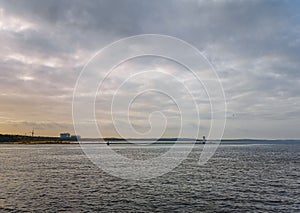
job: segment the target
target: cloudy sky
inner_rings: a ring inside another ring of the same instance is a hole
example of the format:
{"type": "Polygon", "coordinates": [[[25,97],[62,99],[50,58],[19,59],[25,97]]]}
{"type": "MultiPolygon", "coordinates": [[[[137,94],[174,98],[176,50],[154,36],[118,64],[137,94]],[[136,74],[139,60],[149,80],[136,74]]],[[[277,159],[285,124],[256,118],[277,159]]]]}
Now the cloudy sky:
{"type": "MultiPolygon", "coordinates": [[[[100,49],[120,39],[140,34],[159,34],[172,36],[184,40],[199,49],[208,59],[215,69],[223,86],[226,97],[227,109],[227,122],[223,138],[300,138],[300,71],[300,5],[298,1],[273,1],[269,0],[251,1],[205,1],[200,0],[162,1],[107,0],[97,1],[75,1],[54,0],[50,1],[30,0],[22,1],[0,0],[0,117],[0,133],[29,134],[33,127],[37,135],[57,135],[62,131],[74,132],[72,120],[72,98],[76,81],[83,67],[100,49]]],[[[195,83],[184,67],[170,60],[152,56],[131,60],[117,67],[100,89],[96,99],[96,117],[102,134],[106,136],[119,136],[112,120],[112,116],[121,115],[115,119],[118,126],[126,132],[126,136],[137,136],[123,127],[124,123],[130,121],[135,131],[150,136],[162,135],[168,137],[176,136],[180,128],[180,112],[172,100],[164,94],[156,92],[152,89],[168,90],[168,85],[172,85],[180,101],[189,113],[183,124],[186,129],[200,129],[200,135],[207,134],[211,120],[208,104],[203,88],[195,83]],[[199,125],[193,113],[188,96],[180,84],[187,85],[195,97],[201,120],[199,125]],[[132,94],[138,90],[146,92],[136,97],[130,106],[128,121],[122,104],[132,100],[132,94]],[[112,115],[111,106],[113,93],[118,103],[112,115]],[[177,85],[171,76],[181,79],[177,85]],[[161,127],[167,123],[165,132],[161,133],[161,127]],[[151,74],[135,75],[150,70],[151,74]],[[151,129],[155,133],[145,134],[151,129]],[[127,84],[121,84],[128,78],[127,84]],[[152,129],[148,127],[152,123],[152,129]]],[[[100,69],[100,76],[107,71],[100,69]]],[[[188,137],[188,132],[182,136],[188,137]]],[[[87,134],[83,136],[96,136],[87,134]]]]}

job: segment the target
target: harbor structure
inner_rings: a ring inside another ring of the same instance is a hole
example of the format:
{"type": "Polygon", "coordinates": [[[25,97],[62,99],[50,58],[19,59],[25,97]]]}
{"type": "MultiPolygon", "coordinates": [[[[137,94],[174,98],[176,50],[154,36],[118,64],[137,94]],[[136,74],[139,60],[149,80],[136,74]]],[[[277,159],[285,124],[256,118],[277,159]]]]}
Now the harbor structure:
{"type": "Polygon", "coordinates": [[[63,139],[70,139],[71,137],[70,133],[60,133],[60,138],[63,139]]]}

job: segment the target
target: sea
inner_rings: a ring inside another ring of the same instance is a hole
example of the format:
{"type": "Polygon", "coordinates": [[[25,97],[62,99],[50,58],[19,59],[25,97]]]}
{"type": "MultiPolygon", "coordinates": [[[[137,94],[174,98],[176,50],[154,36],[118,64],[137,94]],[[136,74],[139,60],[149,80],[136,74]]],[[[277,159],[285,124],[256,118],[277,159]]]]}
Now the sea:
{"type": "MultiPolygon", "coordinates": [[[[6,144],[0,144],[0,212],[156,212],[300,212],[300,142],[294,141],[271,141],[265,142],[257,141],[228,142],[220,145],[211,159],[203,165],[199,165],[198,161],[204,145],[197,144],[185,160],[170,172],[155,178],[143,180],[130,180],[113,176],[92,163],[82,150],[79,144],[34,144],[30,145],[6,144]]],[[[153,144],[137,150],[134,144],[113,144],[109,145],[119,153],[133,158],[137,156],[152,157],[165,152],[173,145],[169,144],[153,144]]],[[[190,146],[188,143],[181,146],[190,146]]]]}

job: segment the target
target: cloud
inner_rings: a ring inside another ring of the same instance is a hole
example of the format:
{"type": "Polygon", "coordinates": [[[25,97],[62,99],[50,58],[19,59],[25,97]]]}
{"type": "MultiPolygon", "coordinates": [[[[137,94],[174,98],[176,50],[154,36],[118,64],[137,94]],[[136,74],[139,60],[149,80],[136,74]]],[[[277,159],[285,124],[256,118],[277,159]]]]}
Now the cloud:
{"type": "MultiPolygon", "coordinates": [[[[146,33],[165,34],[183,39],[196,47],[205,54],[215,67],[225,90],[228,106],[228,125],[225,132],[225,137],[261,137],[268,138],[280,137],[300,138],[296,129],[289,126],[299,126],[300,114],[298,108],[300,103],[299,92],[300,88],[299,71],[300,42],[299,38],[300,28],[299,3],[290,1],[202,1],[198,0],[174,1],[139,1],[133,0],[111,1],[107,0],[95,1],[40,1],[36,0],[20,1],[8,1],[0,0],[0,41],[2,45],[0,49],[0,106],[1,116],[8,117],[12,121],[42,122],[48,119],[54,122],[71,124],[72,92],[78,76],[84,64],[100,49],[112,42],[127,36],[146,33]],[[283,131],[277,131],[281,125],[283,131]]],[[[178,77],[191,91],[195,98],[205,123],[202,127],[207,129],[210,117],[207,113],[209,103],[202,87],[181,67],[170,61],[148,57],[127,62],[119,67],[116,73],[109,78],[104,86],[106,94],[99,102],[99,115],[109,125],[110,115],[108,109],[111,100],[109,94],[119,87],[121,82],[133,73],[151,68],[164,70],[168,73],[178,77]]],[[[121,89],[118,98],[125,101],[133,92],[148,88],[169,89],[164,82],[172,83],[171,79],[153,76],[133,79],[121,89]]],[[[141,120],[140,113],[162,109],[172,109],[172,102],[167,102],[163,96],[147,96],[140,104],[135,105],[136,119],[141,120]]],[[[174,90],[180,100],[186,103],[184,107],[187,111],[192,108],[185,90],[178,86],[174,90]]],[[[196,126],[191,112],[189,126],[196,126]]],[[[143,130],[143,124],[139,122],[139,128],[143,130]]],[[[46,134],[57,134],[52,130],[46,134]]],[[[147,119],[144,125],[148,125],[147,119]]]]}

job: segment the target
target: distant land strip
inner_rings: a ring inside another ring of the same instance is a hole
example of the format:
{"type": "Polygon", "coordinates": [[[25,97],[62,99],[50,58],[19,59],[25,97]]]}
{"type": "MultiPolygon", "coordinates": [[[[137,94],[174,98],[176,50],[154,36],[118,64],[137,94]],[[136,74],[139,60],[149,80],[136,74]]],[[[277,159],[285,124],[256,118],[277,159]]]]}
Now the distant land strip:
{"type": "MultiPolygon", "coordinates": [[[[57,137],[35,136],[15,135],[5,134],[0,134],[0,143],[4,143],[25,144],[65,144],[74,143],[78,142],[76,138],[63,138],[57,137]]],[[[126,141],[156,141],[159,143],[173,142],[177,141],[188,142],[194,142],[192,141],[202,142],[202,139],[184,138],[130,138],[126,139],[122,138],[108,137],[110,138],[81,138],[80,141],[93,142],[113,142],[117,144],[121,144],[126,141]]],[[[261,142],[300,142],[300,140],[294,139],[275,139],[271,140],[265,139],[222,139],[221,142],[224,143],[231,143],[238,142],[242,143],[261,142]]],[[[218,140],[207,140],[213,142],[218,140]]]]}
{"type": "Polygon", "coordinates": [[[53,137],[35,136],[16,135],[3,134],[0,134],[0,143],[10,143],[25,144],[29,144],[40,143],[38,144],[47,143],[69,143],[72,141],[76,141],[76,139],[63,139],[59,137],[53,137]]]}

